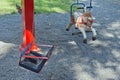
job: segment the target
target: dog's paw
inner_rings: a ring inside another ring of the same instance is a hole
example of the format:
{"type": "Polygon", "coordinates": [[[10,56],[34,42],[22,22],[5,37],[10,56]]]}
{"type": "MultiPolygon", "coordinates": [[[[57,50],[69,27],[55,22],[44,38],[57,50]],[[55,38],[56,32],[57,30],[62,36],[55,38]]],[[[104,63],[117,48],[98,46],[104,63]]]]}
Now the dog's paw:
{"type": "Polygon", "coordinates": [[[84,38],[83,43],[87,44],[87,39],[85,39],[84,38]]]}
{"type": "Polygon", "coordinates": [[[66,31],[69,31],[68,27],[67,29],[66,27],[66,31]]]}
{"type": "Polygon", "coordinates": [[[96,39],[95,35],[94,37],[93,35],[92,40],[95,41],[96,39]]]}
{"type": "Polygon", "coordinates": [[[75,29],[78,29],[76,26],[75,29]]]}

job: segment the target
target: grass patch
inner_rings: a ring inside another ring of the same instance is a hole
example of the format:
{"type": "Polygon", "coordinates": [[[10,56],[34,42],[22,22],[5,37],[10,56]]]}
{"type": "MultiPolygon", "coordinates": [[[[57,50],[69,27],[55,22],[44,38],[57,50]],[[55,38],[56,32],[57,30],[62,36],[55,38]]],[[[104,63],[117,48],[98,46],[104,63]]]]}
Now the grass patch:
{"type": "Polygon", "coordinates": [[[0,15],[7,14],[15,13],[16,11],[16,10],[15,6],[13,6],[15,3],[15,1],[20,1],[18,0],[14,0],[14,2],[13,4],[13,0],[9,1],[11,0],[0,0],[0,7],[1,5],[0,10],[0,15]]]}
{"type": "MultiPolygon", "coordinates": [[[[70,8],[71,2],[71,0],[34,0],[35,4],[35,9],[36,13],[47,13],[56,12],[61,13],[68,12],[70,8]]],[[[20,1],[22,0],[0,0],[0,7],[1,5],[0,10],[0,15],[3,14],[13,14],[17,13],[17,11],[15,5],[16,3],[21,4],[20,1]]]]}
{"type": "Polygon", "coordinates": [[[69,8],[71,4],[71,0],[38,0],[40,3],[37,3],[37,0],[36,0],[35,3],[36,4],[35,7],[36,11],[39,12],[44,13],[57,12],[62,13],[60,12],[64,13],[62,12],[68,12],[69,10],[69,8]],[[41,1],[42,2],[40,2],[40,1],[41,1]]]}

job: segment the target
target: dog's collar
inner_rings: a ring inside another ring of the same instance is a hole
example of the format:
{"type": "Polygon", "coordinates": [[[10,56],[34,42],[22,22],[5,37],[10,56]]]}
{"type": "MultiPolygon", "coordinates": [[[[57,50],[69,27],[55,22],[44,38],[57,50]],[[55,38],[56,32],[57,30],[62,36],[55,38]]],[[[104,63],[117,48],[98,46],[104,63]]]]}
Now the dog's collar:
{"type": "Polygon", "coordinates": [[[86,23],[83,18],[85,17],[82,15],[79,17],[77,18],[82,20],[80,22],[80,20],[77,22],[75,22],[79,24],[83,24],[87,25],[87,21],[86,23]]]}
{"type": "MultiPolygon", "coordinates": [[[[77,18],[79,19],[77,23],[76,21],[76,24],[83,24],[90,28],[91,26],[88,25],[88,22],[93,23],[94,21],[95,20],[88,19],[86,23],[84,20],[84,16],[82,14],[81,16],[77,18]],[[80,21],[80,19],[81,19],[81,20],[80,21]]],[[[78,27],[77,25],[76,27],[78,27]]]]}

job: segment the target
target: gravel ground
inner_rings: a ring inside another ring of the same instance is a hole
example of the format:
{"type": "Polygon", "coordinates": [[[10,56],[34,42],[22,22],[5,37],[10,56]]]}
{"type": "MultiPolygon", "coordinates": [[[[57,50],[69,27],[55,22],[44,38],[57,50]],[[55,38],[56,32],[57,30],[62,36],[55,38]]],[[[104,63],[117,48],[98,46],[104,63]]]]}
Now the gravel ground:
{"type": "Polygon", "coordinates": [[[79,32],[73,28],[68,32],[65,31],[65,28],[69,21],[69,14],[67,13],[53,13],[46,15],[48,14],[36,14],[35,17],[36,35],[37,39],[37,43],[52,44],[57,45],[57,47],[49,60],[40,73],[41,74],[37,74],[28,70],[22,68],[18,66],[18,61],[20,53],[19,48],[20,43],[21,45],[22,33],[21,15],[18,14],[14,15],[8,15],[0,16],[0,69],[0,80],[120,80],[120,27],[120,1],[118,0],[94,0],[94,6],[93,13],[96,19],[94,26],[97,29],[98,33],[97,40],[93,42],[91,39],[91,33],[88,33],[88,43],[87,45],[82,43],[82,36],[81,34],[72,36],[71,33],[74,32],[79,32]]]}

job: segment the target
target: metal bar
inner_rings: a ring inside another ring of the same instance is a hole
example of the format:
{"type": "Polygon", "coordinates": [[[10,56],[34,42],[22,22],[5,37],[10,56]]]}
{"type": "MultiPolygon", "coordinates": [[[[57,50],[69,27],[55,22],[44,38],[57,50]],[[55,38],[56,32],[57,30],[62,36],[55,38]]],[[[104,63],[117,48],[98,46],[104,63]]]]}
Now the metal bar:
{"type": "Polygon", "coordinates": [[[33,58],[40,59],[44,59],[48,60],[48,57],[36,56],[25,56],[27,55],[23,56],[23,58],[33,58]]]}
{"type": "Polygon", "coordinates": [[[77,0],[77,4],[78,3],[80,2],[77,0]]]}
{"type": "Polygon", "coordinates": [[[34,24],[35,26],[34,21],[34,0],[23,0],[21,1],[22,3],[22,18],[23,32],[23,37],[21,46],[21,50],[25,50],[23,49],[27,47],[26,46],[32,42],[33,42],[31,47],[30,48],[31,50],[36,51],[37,51],[38,53],[39,49],[36,44],[35,41],[35,28],[34,24]]]}
{"type": "Polygon", "coordinates": [[[70,17],[72,17],[72,14],[73,6],[78,5],[83,5],[81,6],[85,7],[85,4],[83,3],[73,3],[70,7],[70,17]]]}
{"type": "Polygon", "coordinates": [[[92,7],[92,0],[90,0],[90,7],[92,7]]]}
{"type": "Polygon", "coordinates": [[[28,43],[28,47],[27,45],[26,47],[23,51],[20,56],[20,61],[21,59],[27,52],[31,46],[32,45],[32,41],[29,45],[28,43]]]}

